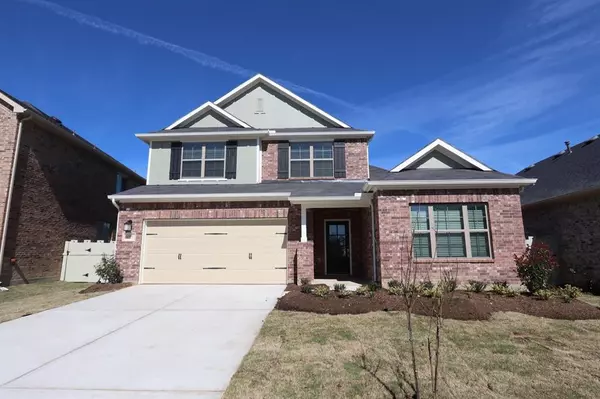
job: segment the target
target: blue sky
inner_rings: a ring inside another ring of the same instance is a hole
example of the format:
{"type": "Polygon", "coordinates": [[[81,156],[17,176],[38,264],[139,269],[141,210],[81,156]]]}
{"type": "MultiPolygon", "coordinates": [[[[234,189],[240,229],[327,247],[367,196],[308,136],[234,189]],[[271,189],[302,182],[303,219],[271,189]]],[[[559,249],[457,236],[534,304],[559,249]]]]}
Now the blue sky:
{"type": "Polygon", "coordinates": [[[60,118],[65,124],[142,175],[146,174],[147,147],[133,134],[161,129],[207,100],[215,100],[257,71],[284,83],[288,88],[354,127],[377,130],[370,151],[372,164],[391,168],[438,136],[499,170],[511,173],[563,149],[565,139],[574,144],[600,132],[600,0],[567,0],[343,1],[288,1],[278,0],[217,2],[178,0],[57,0],[52,3],[40,0],[2,0],[0,53],[3,59],[0,76],[0,88],[60,118]]]}

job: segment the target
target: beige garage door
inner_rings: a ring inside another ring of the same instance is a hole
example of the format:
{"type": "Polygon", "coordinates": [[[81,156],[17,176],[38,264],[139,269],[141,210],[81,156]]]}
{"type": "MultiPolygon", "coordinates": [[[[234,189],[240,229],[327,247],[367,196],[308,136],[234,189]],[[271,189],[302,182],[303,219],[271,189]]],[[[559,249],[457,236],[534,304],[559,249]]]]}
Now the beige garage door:
{"type": "Polygon", "coordinates": [[[178,283],[253,284],[284,284],[286,280],[286,251],[287,237],[286,232],[287,220],[283,219],[270,220],[260,219],[250,220],[188,221],[147,221],[144,237],[141,277],[141,283],[178,283]]]}

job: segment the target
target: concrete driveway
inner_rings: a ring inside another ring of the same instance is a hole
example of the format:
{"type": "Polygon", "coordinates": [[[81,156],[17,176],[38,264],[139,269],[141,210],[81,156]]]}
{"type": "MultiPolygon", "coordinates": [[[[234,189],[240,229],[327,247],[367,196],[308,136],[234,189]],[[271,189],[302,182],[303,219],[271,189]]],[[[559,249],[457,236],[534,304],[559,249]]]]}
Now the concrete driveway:
{"type": "Polygon", "coordinates": [[[153,286],[136,286],[12,321],[0,324],[0,397],[5,399],[14,398],[64,398],[150,398],[219,398],[245,355],[250,348],[266,317],[283,291],[284,286],[216,286],[159,285],[153,286]]]}

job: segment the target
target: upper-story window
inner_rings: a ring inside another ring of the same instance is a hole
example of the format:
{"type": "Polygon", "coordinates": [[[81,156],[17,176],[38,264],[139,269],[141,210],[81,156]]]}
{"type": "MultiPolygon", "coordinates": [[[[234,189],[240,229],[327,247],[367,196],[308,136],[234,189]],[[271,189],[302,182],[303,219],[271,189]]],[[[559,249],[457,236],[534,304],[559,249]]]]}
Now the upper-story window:
{"type": "Polygon", "coordinates": [[[290,177],[295,178],[330,177],[334,177],[333,147],[333,143],[329,142],[322,143],[290,143],[290,177]]]}
{"type": "Polygon", "coordinates": [[[411,218],[413,234],[413,253],[416,258],[451,258],[455,257],[480,258],[491,258],[491,248],[486,204],[435,204],[431,205],[415,204],[411,207],[411,218]]]}
{"type": "Polygon", "coordinates": [[[219,142],[217,143],[183,143],[181,178],[225,178],[225,143],[219,142]]]}

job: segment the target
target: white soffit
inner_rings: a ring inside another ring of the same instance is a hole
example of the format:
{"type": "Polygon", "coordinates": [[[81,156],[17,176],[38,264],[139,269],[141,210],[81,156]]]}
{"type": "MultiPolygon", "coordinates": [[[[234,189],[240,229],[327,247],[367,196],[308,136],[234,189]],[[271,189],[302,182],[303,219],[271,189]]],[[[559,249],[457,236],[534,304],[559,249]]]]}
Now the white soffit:
{"type": "Polygon", "coordinates": [[[431,143],[401,163],[392,169],[391,172],[399,172],[410,167],[412,165],[420,160],[427,155],[435,151],[438,151],[462,164],[466,163],[479,170],[484,171],[491,171],[492,169],[440,139],[437,139],[431,143]]]}

